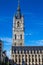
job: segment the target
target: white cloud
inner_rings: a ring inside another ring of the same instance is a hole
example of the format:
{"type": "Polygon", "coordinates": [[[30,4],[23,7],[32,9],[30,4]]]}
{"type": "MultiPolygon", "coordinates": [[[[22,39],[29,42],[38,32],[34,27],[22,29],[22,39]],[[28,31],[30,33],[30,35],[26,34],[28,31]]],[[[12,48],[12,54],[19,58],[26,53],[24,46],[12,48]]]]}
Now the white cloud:
{"type": "Polygon", "coordinates": [[[35,46],[39,45],[43,45],[43,40],[30,40],[27,42],[33,45],[37,45],[35,46]]]}
{"type": "Polygon", "coordinates": [[[35,42],[38,44],[43,45],[43,40],[39,40],[35,42]]]}
{"type": "Polygon", "coordinates": [[[23,35],[27,36],[31,36],[33,34],[31,33],[27,33],[23,35]]]}
{"type": "Polygon", "coordinates": [[[29,36],[33,35],[31,34],[33,33],[29,33],[29,36]]]}
{"type": "Polygon", "coordinates": [[[4,38],[0,38],[3,42],[4,43],[6,44],[4,45],[10,45],[12,42],[12,38],[8,38],[6,37],[4,38]]]}

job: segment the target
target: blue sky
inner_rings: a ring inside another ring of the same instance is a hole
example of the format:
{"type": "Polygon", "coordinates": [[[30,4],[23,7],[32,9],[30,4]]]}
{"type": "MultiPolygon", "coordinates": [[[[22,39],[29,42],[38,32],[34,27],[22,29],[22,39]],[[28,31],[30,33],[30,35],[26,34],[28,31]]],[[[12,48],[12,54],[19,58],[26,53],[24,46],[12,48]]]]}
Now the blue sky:
{"type": "MultiPolygon", "coordinates": [[[[42,46],[43,44],[43,0],[20,0],[21,13],[24,15],[24,25],[25,27],[24,34],[25,32],[24,37],[25,37],[24,41],[24,45],[27,46],[42,46]]],[[[12,27],[13,21],[13,17],[15,14],[17,10],[18,2],[18,0],[0,0],[0,40],[1,38],[3,42],[3,46],[4,50],[7,50],[7,53],[8,55],[11,48],[12,42],[12,27]]]]}

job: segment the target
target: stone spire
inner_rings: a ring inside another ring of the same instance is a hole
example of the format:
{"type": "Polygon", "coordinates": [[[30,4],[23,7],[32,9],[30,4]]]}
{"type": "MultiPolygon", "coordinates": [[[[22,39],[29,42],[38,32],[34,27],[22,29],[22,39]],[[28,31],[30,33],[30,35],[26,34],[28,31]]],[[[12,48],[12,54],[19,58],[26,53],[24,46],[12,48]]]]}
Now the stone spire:
{"type": "Polygon", "coordinates": [[[17,19],[21,18],[21,13],[20,4],[20,0],[18,0],[18,4],[16,16],[17,19]]]}
{"type": "Polygon", "coordinates": [[[18,6],[17,11],[20,11],[20,0],[18,0],[18,6]]]}

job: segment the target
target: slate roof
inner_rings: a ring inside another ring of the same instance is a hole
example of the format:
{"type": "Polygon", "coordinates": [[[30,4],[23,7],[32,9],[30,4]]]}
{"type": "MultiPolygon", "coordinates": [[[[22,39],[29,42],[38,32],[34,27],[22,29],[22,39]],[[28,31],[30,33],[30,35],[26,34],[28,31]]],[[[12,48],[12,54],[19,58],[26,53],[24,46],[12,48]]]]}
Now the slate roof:
{"type": "Polygon", "coordinates": [[[36,49],[38,54],[39,51],[39,49],[42,54],[43,46],[12,46],[12,52],[13,50],[15,54],[17,49],[17,51],[22,51],[23,51],[23,49],[25,54],[27,49],[27,51],[31,51],[32,53],[32,49],[35,53],[36,49]]]}

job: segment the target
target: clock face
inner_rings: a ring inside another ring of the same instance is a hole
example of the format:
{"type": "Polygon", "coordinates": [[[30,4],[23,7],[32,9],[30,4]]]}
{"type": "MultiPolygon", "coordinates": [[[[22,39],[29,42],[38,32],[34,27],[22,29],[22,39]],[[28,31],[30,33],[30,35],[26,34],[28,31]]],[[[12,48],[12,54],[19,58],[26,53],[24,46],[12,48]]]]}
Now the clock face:
{"type": "Polygon", "coordinates": [[[16,21],[16,28],[20,30],[21,28],[22,30],[23,26],[22,21],[18,21],[20,20],[16,21]]]}

